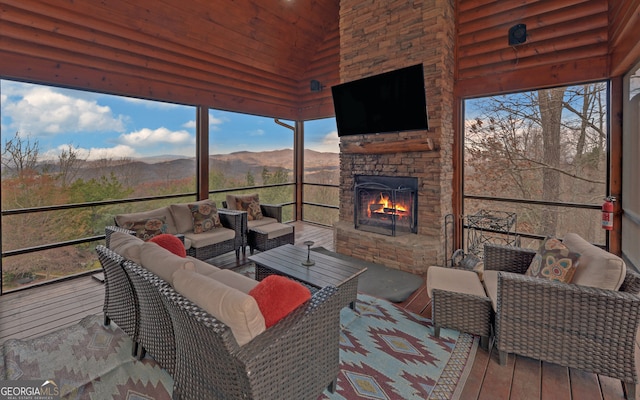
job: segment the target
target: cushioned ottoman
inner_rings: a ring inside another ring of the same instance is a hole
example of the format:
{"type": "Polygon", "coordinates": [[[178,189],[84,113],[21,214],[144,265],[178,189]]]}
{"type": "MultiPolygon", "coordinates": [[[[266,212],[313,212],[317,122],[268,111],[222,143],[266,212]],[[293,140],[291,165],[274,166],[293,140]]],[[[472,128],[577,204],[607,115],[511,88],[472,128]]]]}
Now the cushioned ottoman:
{"type": "Polygon", "coordinates": [[[435,337],[439,337],[440,327],[448,328],[480,336],[482,347],[488,348],[491,329],[492,308],[490,299],[486,294],[483,286],[476,272],[468,270],[432,266],[428,268],[427,281],[427,288],[428,294],[432,301],[432,317],[435,337]]]}
{"type": "Polygon", "coordinates": [[[253,254],[254,250],[265,251],[287,244],[294,244],[294,226],[276,222],[251,228],[249,229],[247,237],[248,244],[250,248],[250,253],[253,254]]]}

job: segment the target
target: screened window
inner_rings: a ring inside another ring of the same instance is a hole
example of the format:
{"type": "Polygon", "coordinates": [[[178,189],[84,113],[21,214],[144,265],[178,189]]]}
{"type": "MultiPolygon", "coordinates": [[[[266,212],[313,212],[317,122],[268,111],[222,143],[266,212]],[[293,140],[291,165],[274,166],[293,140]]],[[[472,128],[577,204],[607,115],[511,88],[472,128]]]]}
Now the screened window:
{"type": "MultiPolygon", "coordinates": [[[[568,232],[576,232],[593,243],[604,244],[606,237],[602,228],[599,209],[607,193],[608,148],[607,83],[595,83],[467,100],[465,104],[464,157],[464,214],[469,217],[489,210],[498,216],[514,214],[516,218],[509,229],[520,234],[524,245],[537,246],[537,241],[527,239],[552,235],[561,237],[568,232]]],[[[466,245],[474,245],[468,239],[466,245]]]]}

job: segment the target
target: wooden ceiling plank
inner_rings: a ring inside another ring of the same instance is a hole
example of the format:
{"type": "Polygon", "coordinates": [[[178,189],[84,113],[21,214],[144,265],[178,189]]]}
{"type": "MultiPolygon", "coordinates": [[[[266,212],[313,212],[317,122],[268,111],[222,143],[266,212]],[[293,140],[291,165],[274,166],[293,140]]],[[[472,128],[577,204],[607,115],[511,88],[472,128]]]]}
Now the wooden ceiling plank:
{"type": "MultiPolygon", "coordinates": [[[[126,43],[118,45],[122,48],[128,48],[135,47],[135,51],[144,54],[150,49],[158,49],[159,56],[164,57],[174,53],[181,57],[186,57],[199,60],[204,64],[225,67],[239,76],[245,75],[250,76],[261,76],[267,80],[276,79],[281,75],[271,74],[257,68],[238,63],[223,57],[215,57],[203,52],[159,39],[151,37],[129,29],[122,29],[107,22],[93,21],[87,21],[76,14],[67,14],[57,15],[55,19],[48,17],[54,13],[38,14],[26,14],[21,8],[3,18],[8,20],[10,18],[31,26],[34,22],[29,18],[39,18],[38,23],[46,24],[44,28],[62,34],[69,30],[74,30],[76,26],[84,30],[75,34],[87,40],[96,42],[107,40],[109,36],[123,40],[126,43]],[[87,25],[79,25],[69,22],[65,18],[76,21],[82,21],[87,25]],[[47,24],[48,19],[53,22],[47,24]],[[98,35],[102,31],[105,35],[98,35]]],[[[290,79],[292,85],[294,80],[290,79]]]]}
{"type": "MultiPolygon", "coordinates": [[[[261,7],[254,7],[256,12],[249,13],[246,9],[233,5],[221,7],[212,12],[210,1],[207,7],[203,7],[194,2],[189,2],[190,9],[186,4],[176,5],[175,1],[156,0],[159,4],[164,4],[167,9],[173,9],[173,12],[189,16],[195,15],[197,19],[193,21],[193,25],[212,26],[223,28],[225,32],[234,32],[233,37],[228,38],[236,46],[254,44],[253,50],[272,55],[276,59],[302,66],[306,66],[309,58],[312,54],[317,43],[314,34],[323,34],[322,30],[315,31],[311,29],[307,31],[301,30],[295,26],[289,25],[279,17],[270,19],[264,18],[260,15],[268,17],[261,7]],[[301,42],[299,46],[292,43],[292,35],[301,42]],[[252,29],[247,31],[248,26],[252,29]]],[[[183,32],[178,34],[185,36],[193,35],[193,29],[190,23],[183,32]]]]}
{"type": "MultiPolygon", "coordinates": [[[[226,82],[218,77],[210,76],[209,79],[196,77],[184,74],[178,66],[171,71],[159,71],[148,66],[142,68],[136,65],[129,65],[109,59],[94,56],[92,67],[100,70],[111,71],[117,74],[144,79],[146,78],[167,84],[174,82],[182,86],[195,88],[216,93],[222,93],[226,92],[238,96],[253,96],[256,92],[267,102],[275,102],[295,104],[295,97],[274,89],[269,91],[259,88],[255,88],[245,84],[230,81],[225,85],[216,82],[226,82]]],[[[87,62],[84,55],[71,52],[61,48],[54,48],[13,39],[6,35],[0,38],[1,48],[16,49],[14,53],[26,55],[37,54],[39,58],[51,60],[55,62],[81,66],[87,62]]]]}
{"type": "MultiPolygon", "coordinates": [[[[575,20],[572,24],[563,23],[551,25],[544,28],[535,28],[528,31],[529,41],[520,47],[529,46],[537,47],[537,43],[552,40],[554,39],[560,41],[571,35],[578,35],[586,32],[603,29],[607,29],[607,17],[604,13],[599,15],[580,18],[575,20]]],[[[462,58],[467,57],[475,57],[485,53],[504,50],[507,42],[506,35],[502,35],[498,38],[492,39],[467,45],[461,45],[458,50],[458,56],[462,58]]],[[[605,40],[608,35],[605,33],[605,40]]]]}
{"type": "Polygon", "coordinates": [[[566,4],[563,2],[545,1],[526,9],[526,15],[522,9],[517,16],[510,12],[502,13],[497,9],[491,17],[468,23],[464,23],[459,22],[458,32],[460,45],[466,45],[469,40],[468,36],[481,34],[484,32],[505,35],[509,27],[516,23],[525,23],[528,28],[539,27],[570,22],[574,19],[596,15],[602,13],[607,14],[607,6],[604,0],[581,2],[579,4],[560,8],[555,4],[566,4]]]}
{"type": "Polygon", "coordinates": [[[144,9],[134,9],[122,8],[128,4],[120,1],[109,3],[109,7],[100,8],[102,3],[83,2],[65,3],[58,3],[54,5],[40,4],[34,5],[30,2],[23,2],[19,0],[3,0],[15,7],[25,9],[35,13],[52,16],[71,23],[83,24],[95,33],[106,32],[117,35],[137,33],[142,38],[141,43],[155,42],[161,45],[157,47],[169,46],[190,48],[198,52],[209,54],[228,59],[237,65],[246,65],[247,60],[251,60],[257,69],[268,71],[278,75],[296,76],[296,68],[285,65],[282,71],[277,70],[272,61],[266,58],[257,57],[261,44],[252,42],[252,47],[240,46],[241,40],[233,35],[222,31],[217,34],[213,31],[214,26],[209,26],[206,34],[202,34],[203,29],[194,29],[188,34],[176,36],[175,31],[180,31],[179,26],[172,26],[148,20],[148,15],[143,14],[144,9]],[[96,23],[101,23],[101,28],[96,27],[96,23]],[[66,18],[62,15],[67,12],[66,18]],[[92,15],[91,19],[85,16],[92,15]]]}
{"type": "MultiPolygon", "coordinates": [[[[295,82],[280,82],[276,79],[266,80],[258,76],[252,77],[245,74],[236,74],[231,71],[231,75],[225,68],[222,73],[213,73],[218,69],[206,64],[195,64],[185,63],[184,57],[163,54],[159,57],[141,56],[142,49],[132,48],[123,50],[129,43],[116,39],[101,38],[100,43],[93,41],[86,42],[73,36],[49,35],[34,28],[27,28],[21,25],[5,20],[3,32],[6,37],[10,37],[24,41],[29,41],[29,38],[34,38],[32,42],[63,51],[74,51],[82,55],[87,54],[104,54],[111,61],[118,61],[124,64],[155,71],[163,71],[200,79],[205,83],[219,79],[235,82],[234,84],[251,84],[258,93],[276,92],[290,93],[296,90],[295,82]],[[287,87],[291,88],[287,91],[282,90],[287,87]]],[[[154,52],[147,45],[146,52],[154,52]]]]}
{"type": "Polygon", "coordinates": [[[470,76],[457,82],[455,92],[461,98],[467,98],[484,97],[493,95],[518,92],[558,86],[565,86],[606,79],[606,70],[609,61],[607,55],[596,57],[591,57],[584,59],[577,59],[567,62],[554,65],[540,65],[529,68],[522,68],[515,72],[507,72],[501,71],[493,74],[487,73],[481,80],[470,76]]]}
{"type": "MultiPolygon", "coordinates": [[[[565,21],[540,27],[527,28],[528,41],[534,41],[547,40],[555,37],[561,40],[565,36],[581,32],[600,28],[607,27],[607,15],[604,13],[599,13],[595,15],[590,15],[583,17],[578,17],[569,23],[565,21]]],[[[501,29],[488,30],[472,35],[468,35],[461,37],[458,43],[459,50],[462,51],[461,56],[466,56],[479,54],[477,48],[486,44],[492,44],[498,47],[504,48],[507,44],[507,33],[509,29],[506,26],[501,29]]]]}
{"type": "MultiPolygon", "coordinates": [[[[488,64],[473,68],[458,71],[459,80],[474,78],[491,79],[487,77],[493,76],[497,73],[511,73],[529,68],[544,66],[561,66],[573,63],[576,60],[580,60],[592,57],[596,59],[607,55],[607,43],[601,43],[565,51],[561,53],[562,57],[561,59],[558,54],[553,53],[543,54],[535,57],[519,58],[517,63],[510,61],[500,63],[488,64]]],[[[597,79],[601,76],[607,76],[601,71],[594,74],[593,79],[597,79]]]]}
{"type": "Polygon", "coordinates": [[[490,65],[506,61],[511,61],[517,64],[528,57],[540,57],[548,54],[552,54],[558,59],[565,59],[564,54],[565,51],[572,51],[578,48],[589,46],[593,44],[603,44],[607,42],[608,28],[605,26],[588,31],[580,32],[564,36],[561,38],[553,37],[546,40],[537,40],[529,45],[526,44],[516,47],[499,48],[495,49],[495,46],[477,46],[487,51],[471,56],[461,57],[458,63],[458,67],[460,71],[484,65],[490,65]]]}
{"type": "Polygon", "coordinates": [[[210,108],[290,119],[295,119],[298,113],[297,105],[286,105],[275,102],[269,102],[267,98],[257,100],[253,97],[229,93],[213,92],[201,87],[182,86],[179,82],[171,82],[157,81],[149,77],[139,77],[91,68],[87,68],[83,65],[75,65],[39,58],[35,58],[31,55],[18,54],[9,52],[2,52],[0,59],[0,69],[5,79],[13,79],[60,86],[133,97],[189,105],[204,105],[210,108]],[[44,82],[39,78],[43,76],[51,76],[50,80],[44,82]]]}

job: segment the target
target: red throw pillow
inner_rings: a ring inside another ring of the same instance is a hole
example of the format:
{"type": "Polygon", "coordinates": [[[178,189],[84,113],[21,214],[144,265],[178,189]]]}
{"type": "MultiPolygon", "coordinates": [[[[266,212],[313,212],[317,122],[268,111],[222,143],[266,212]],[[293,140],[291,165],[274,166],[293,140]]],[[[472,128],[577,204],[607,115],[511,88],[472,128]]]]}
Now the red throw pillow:
{"type": "Polygon", "coordinates": [[[186,257],[186,252],[185,247],[182,241],[175,236],[171,234],[160,234],[148,240],[149,242],[153,242],[166,249],[174,254],[184,258],[186,257]]]}
{"type": "Polygon", "coordinates": [[[310,290],[297,282],[285,277],[277,275],[270,275],[264,279],[248,293],[255,299],[264,318],[266,329],[274,325],[296,308],[311,298],[310,290]]]}

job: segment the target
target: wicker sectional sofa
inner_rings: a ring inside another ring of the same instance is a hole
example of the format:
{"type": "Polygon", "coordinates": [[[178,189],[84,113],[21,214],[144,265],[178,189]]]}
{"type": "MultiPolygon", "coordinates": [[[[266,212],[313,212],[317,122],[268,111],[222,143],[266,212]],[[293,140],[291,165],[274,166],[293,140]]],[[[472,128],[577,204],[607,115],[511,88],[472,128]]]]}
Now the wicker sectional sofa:
{"type": "Polygon", "coordinates": [[[108,247],[98,246],[96,250],[105,272],[105,322],[113,321],[131,337],[139,355],[149,354],[174,377],[174,399],[236,398],[251,399],[316,399],[325,388],[334,389],[339,369],[340,308],[336,288],[327,287],[314,293],[310,299],[271,327],[265,328],[263,319],[248,293],[259,282],[229,270],[223,270],[192,257],[179,257],[153,243],[144,243],[123,230],[112,230],[108,235],[108,247]]]}
{"type": "Polygon", "coordinates": [[[151,219],[159,219],[164,223],[163,231],[172,234],[179,234],[184,236],[184,242],[187,254],[200,260],[204,260],[232,251],[236,251],[236,258],[239,258],[240,251],[245,242],[244,231],[246,216],[245,212],[222,209],[216,209],[221,226],[211,230],[201,233],[194,232],[194,223],[189,205],[208,203],[216,205],[207,200],[188,203],[178,203],[148,211],[116,215],[114,219],[115,225],[122,228],[132,229],[133,225],[142,223],[151,219]]]}

